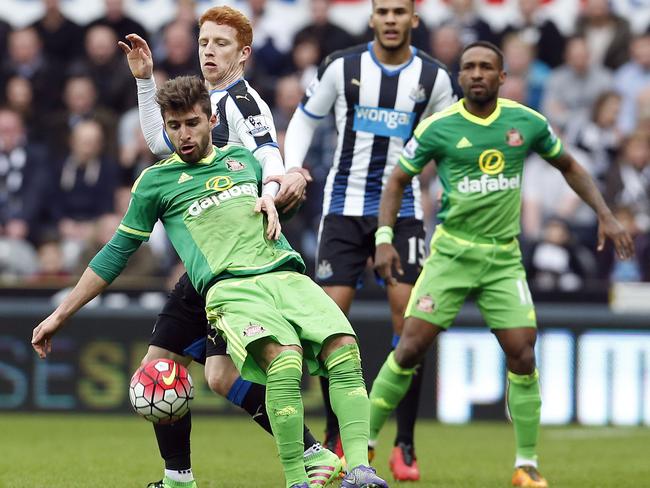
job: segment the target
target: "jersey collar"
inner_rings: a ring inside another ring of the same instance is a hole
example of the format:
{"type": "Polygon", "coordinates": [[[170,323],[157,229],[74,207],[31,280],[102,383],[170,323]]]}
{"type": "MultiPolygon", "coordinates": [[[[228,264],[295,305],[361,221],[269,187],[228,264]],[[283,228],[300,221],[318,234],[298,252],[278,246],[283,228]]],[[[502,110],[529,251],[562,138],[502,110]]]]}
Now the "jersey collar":
{"type": "Polygon", "coordinates": [[[244,80],[243,76],[242,78],[239,78],[224,88],[222,89],[216,89],[210,90],[209,94],[224,92],[228,90],[240,82],[244,80]]]}
{"type": "Polygon", "coordinates": [[[411,56],[409,60],[402,66],[395,70],[390,70],[386,69],[384,65],[379,61],[374,52],[373,47],[374,41],[368,42],[367,48],[370,54],[371,58],[374,62],[382,71],[386,76],[394,76],[399,74],[403,70],[407,68],[413,61],[417,50],[412,46],[410,46],[411,56]]]}
{"type": "Polygon", "coordinates": [[[459,104],[459,114],[469,121],[479,125],[485,126],[489,126],[493,122],[500,116],[501,112],[501,105],[500,100],[497,100],[497,104],[495,109],[488,117],[484,118],[478,117],[472,114],[465,108],[464,103],[464,99],[462,99],[458,102],[459,104]]]}
{"type": "MultiPolygon", "coordinates": [[[[215,158],[217,154],[216,148],[212,144],[210,153],[206,156],[200,160],[195,163],[191,163],[194,164],[208,164],[212,162],[215,158]]],[[[176,153],[175,152],[172,158],[176,161],[185,164],[189,164],[182,160],[182,158],[176,153]]]]}

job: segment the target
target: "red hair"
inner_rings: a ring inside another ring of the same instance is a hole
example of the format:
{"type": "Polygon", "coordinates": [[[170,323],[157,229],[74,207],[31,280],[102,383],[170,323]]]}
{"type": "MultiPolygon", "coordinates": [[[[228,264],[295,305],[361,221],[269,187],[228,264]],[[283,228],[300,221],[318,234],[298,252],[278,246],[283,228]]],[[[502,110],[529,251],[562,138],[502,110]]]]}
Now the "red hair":
{"type": "Polygon", "coordinates": [[[230,26],[237,31],[237,40],[241,47],[251,46],[253,39],[253,33],[251,24],[248,18],[239,11],[227,6],[212,7],[203,13],[199,20],[199,28],[208,20],[217,24],[230,26]]]}

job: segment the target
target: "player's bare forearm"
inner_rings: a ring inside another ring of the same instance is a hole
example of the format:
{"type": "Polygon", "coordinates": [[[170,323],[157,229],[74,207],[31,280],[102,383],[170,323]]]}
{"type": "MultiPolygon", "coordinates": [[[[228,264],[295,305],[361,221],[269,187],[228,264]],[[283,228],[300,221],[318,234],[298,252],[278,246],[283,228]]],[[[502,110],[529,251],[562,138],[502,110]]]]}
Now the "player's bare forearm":
{"type": "Polygon", "coordinates": [[[609,217],[611,213],[595,183],[591,177],[583,167],[567,152],[558,157],[548,162],[561,171],[566,181],[579,197],[593,209],[600,218],[609,217]]]}
{"type": "Polygon", "coordinates": [[[76,285],[54,312],[58,317],[64,321],[68,319],[87,303],[100,294],[109,284],[92,270],[89,266],[84,272],[76,285]]]}
{"type": "Polygon", "coordinates": [[[629,259],[635,254],[634,244],[630,235],[613,215],[591,177],[573,157],[566,153],[559,157],[548,161],[561,171],[566,181],[582,200],[586,202],[596,213],[598,217],[598,251],[603,250],[606,238],[612,241],[620,259],[629,259]]]}
{"type": "Polygon", "coordinates": [[[87,268],[74,288],[52,314],[51,314],[36,327],[34,328],[32,338],[32,346],[41,358],[45,358],[51,350],[51,338],[64,324],[66,320],[76,313],[80,308],[101,293],[109,284],[96,274],[91,268],[87,268]]]}
{"type": "Polygon", "coordinates": [[[378,223],[378,227],[387,226],[393,227],[395,223],[401,204],[405,187],[406,187],[413,177],[406,173],[397,165],[391,174],[387,183],[382,193],[379,212],[378,223]]]}

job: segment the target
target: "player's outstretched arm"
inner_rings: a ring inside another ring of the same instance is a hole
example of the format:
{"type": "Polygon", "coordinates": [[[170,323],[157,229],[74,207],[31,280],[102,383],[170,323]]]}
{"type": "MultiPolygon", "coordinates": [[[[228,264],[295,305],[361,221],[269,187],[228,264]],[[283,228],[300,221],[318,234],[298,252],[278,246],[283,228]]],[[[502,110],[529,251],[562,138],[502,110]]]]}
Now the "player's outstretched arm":
{"type": "Polygon", "coordinates": [[[117,42],[119,46],[126,55],[130,70],[136,79],[139,117],[143,135],[151,152],[162,158],[168,157],[173,151],[173,147],[165,141],[164,124],[159,105],[155,102],[156,86],[153,76],[153,60],[151,52],[146,41],[136,34],[130,34],[125,37],[130,45],[122,41],[117,42]]]}
{"type": "Polygon", "coordinates": [[[566,181],[581,199],[585,202],[596,212],[598,220],[598,250],[601,251],[604,247],[606,238],[611,239],[620,259],[630,259],[634,254],[634,245],[631,237],[628,233],[613,215],[591,177],[581,165],[569,153],[565,152],[556,158],[546,160],[561,171],[566,181]]]}
{"type": "Polygon", "coordinates": [[[380,205],[378,221],[378,228],[375,237],[376,252],[374,262],[374,268],[389,286],[398,283],[393,276],[393,266],[398,274],[403,275],[403,271],[398,253],[392,243],[393,237],[393,229],[402,200],[404,190],[411,180],[412,176],[403,171],[400,166],[396,166],[391,174],[382,194],[380,205]]]}
{"type": "Polygon", "coordinates": [[[74,288],[66,297],[53,313],[44,320],[33,330],[32,345],[41,358],[45,358],[51,350],[51,338],[64,324],[66,320],[76,313],[83,306],[102,292],[107,287],[109,283],[104,280],[90,268],[87,268],[74,288]]]}

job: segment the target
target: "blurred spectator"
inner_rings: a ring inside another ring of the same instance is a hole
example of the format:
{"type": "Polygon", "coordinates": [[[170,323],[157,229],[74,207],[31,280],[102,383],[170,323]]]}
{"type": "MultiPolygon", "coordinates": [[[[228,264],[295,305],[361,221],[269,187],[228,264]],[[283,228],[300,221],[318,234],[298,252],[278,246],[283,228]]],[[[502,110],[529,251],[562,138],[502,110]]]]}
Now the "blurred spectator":
{"type": "Polygon", "coordinates": [[[456,26],[449,24],[440,26],[433,31],[430,37],[431,41],[430,48],[432,55],[446,66],[450,74],[453,89],[458,98],[462,98],[462,91],[458,82],[458,76],[460,69],[460,56],[463,46],[460,39],[460,32],[456,26]]]}
{"type": "Polygon", "coordinates": [[[539,111],[544,88],[547,80],[550,74],[550,68],[541,61],[535,58],[535,46],[527,42],[517,33],[507,35],[503,43],[503,47],[505,66],[508,76],[516,76],[522,78],[526,84],[526,95],[524,104],[539,111]]]}
{"type": "Polygon", "coordinates": [[[606,91],[598,97],[592,109],[590,119],[572,118],[569,122],[564,140],[568,143],[577,147],[588,155],[593,171],[592,175],[603,192],[605,185],[605,178],[616,157],[620,146],[621,136],[616,126],[616,122],[620,112],[621,98],[616,92],[606,91]]]}
{"type": "MultiPolygon", "coordinates": [[[[90,237],[86,243],[75,270],[75,274],[80,276],[84,271],[88,264],[101,248],[110,241],[121,222],[121,215],[114,213],[107,213],[98,218],[94,224],[90,237]]],[[[124,270],[117,279],[118,285],[125,278],[144,278],[157,275],[159,271],[158,262],[147,242],[142,244],[136,253],[131,256],[124,270]]]]}
{"type": "Polygon", "coordinates": [[[117,186],[117,164],[103,155],[104,134],[100,124],[92,120],[86,120],[75,125],[70,136],[70,150],[61,167],[56,201],[53,202],[55,215],[59,221],[59,230],[63,239],[86,240],[90,234],[94,219],[113,210],[114,193],[117,186]]]}
{"type": "Polygon", "coordinates": [[[504,29],[503,36],[513,33],[519,34],[520,38],[532,46],[537,46],[537,53],[536,57],[550,67],[554,68],[561,64],[562,60],[562,54],[564,51],[565,39],[553,21],[545,17],[540,10],[541,0],[519,0],[518,5],[518,17],[504,29]]]}
{"type": "Polygon", "coordinates": [[[318,67],[318,60],[320,57],[320,49],[318,44],[315,39],[308,37],[304,37],[300,39],[297,39],[292,50],[292,60],[294,71],[299,78],[302,92],[304,92],[317,75],[318,67]]]}
{"type": "Polygon", "coordinates": [[[0,68],[0,93],[5,93],[5,82],[13,76],[21,76],[31,81],[35,100],[38,100],[39,110],[41,116],[59,105],[60,100],[59,96],[61,85],[61,71],[46,58],[42,51],[42,43],[35,28],[30,27],[12,31],[8,38],[8,56],[4,58],[0,68]]]}
{"type": "Polygon", "coordinates": [[[590,65],[589,61],[590,57],[589,47],[585,39],[581,37],[573,37],[567,43],[565,54],[565,63],[552,71],[547,83],[542,103],[542,111],[547,117],[552,125],[564,128],[569,121],[574,118],[587,118],[595,101],[601,93],[611,89],[613,81],[612,75],[607,69],[597,65],[590,65]]]}
{"type": "Polygon", "coordinates": [[[441,25],[453,25],[459,30],[461,42],[463,46],[467,45],[478,40],[483,40],[492,42],[498,44],[497,36],[493,32],[490,26],[486,21],[482,19],[476,11],[475,0],[449,0],[448,5],[450,9],[448,17],[442,19],[441,25]]]}
{"type": "Polygon", "coordinates": [[[86,120],[95,120],[101,124],[105,140],[104,145],[108,153],[114,156],[116,155],[116,127],[117,121],[115,113],[106,107],[98,106],[97,92],[92,79],[87,76],[73,76],[66,81],[63,94],[64,102],[64,109],[57,112],[48,119],[48,125],[47,134],[49,147],[59,159],[67,152],[69,145],[69,140],[72,129],[79,123],[86,120]]]}
{"type": "Polygon", "coordinates": [[[268,13],[267,0],[248,0],[248,12],[244,12],[251,22],[253,29],[253,49],[252,57],[254,57],[255,69],[267,76],[277,76],[286,72],[289,65],[289,54],[293,37],[288,28],[279,28],[268,13]]]}
{"type": "Polygon", "coordinates": [[[527,92],[528,88],[526,79],[520,76],[507,74],[503,84],[499,92],[499,97],[510,99],[522,104],[526,104],[527,92]]]}
{"type": "Polygon", "coordinates": [[[88,24],[87,31],[99,25],[110,27],[112,31],[116,34],[119,39],[124,39],[127,34],[134,33],[147,40],[147,32],[140,23],[126,15],[124,11],[124,4],[123,0],[105,0],[105,12],[103,16],[88,24]]]}
{"type": "Polygon", "coordinates": [[[637,114],[638,98],[644,88],[650,88],[650,30],[634,39],[630,47],[631,56],[631,60],[616,71],[614,81],[615,89],[619,92],[622,97],[622,106],[618,123],[621,131],[625,134],[631,133],[635,128],[638,118],[637,114]]]}
{"type": "Polygon", "coordinates": [[[132,185],[142,171],[153,164],[157,161],[157,157],[152,154],[147,145],[139,125],[139,121],[136,119],[137,125],[129,135],[124,134],[128,127],[121,125],[119,129],[121,142],[120,149],[119,162],[120,166],[119,183],[125,185],[132,185]]]}
{"type": "Polygon", "coordinates": [[[347,48],[354,45],[355,41],[352,35],[342,28],[333,23],[329,19],[329,12],[331,0],[311,0],[310,3],[311,22],[295,34],[293,42],[294,46],[304,39],[314,40],[320,51],[316,64],[317,65],[328,55],[335,51],[347,48]]]}
{"type": "Polygon", "coordinates": [[[3,107],[0,111],[0,235],[17,239],[34,238],[35,231],[46,226],[43,217],[45,207],[52,204],[48,190],[51,180],[44,148],[29,141],[22,121],[18,113],[3,107]]]}
{"type": "Polygon", "coordinates": [[[0,277],[3,281],[10,280],[23,279],[37,272],[38,261],[36,252],[34,248],[29,242],[24,240],[5,237],[0,237],[0,277]]]}
{"type": "Polygon", "coordinates": [[[170,79],[183,75],[195,75],[199,73],[200,69],[197,52],[198,46],[197,41],[198,37],[195,37],[193,31],[189,29],[185,24],[176,22],[167,26],[164,30],[163,42],[164,44],[165,56],[162,62],[158,63],[158,67],[167,73],[170,79]]]}
{"type": "Polygon", "coordinates": [[[49,61],[56,64],[63,71],[63,67],[73,60],[82,55],[83,51],[83,37],[84,32],[83,28],[65,17],[60,9],[60,0],[42,0],[45,10],[43,17],[36,21],[33,25],[43,42],[43,49],[49,61]]]}
{"type": "Polygon", "coordinates": [[[71,76],[89,76],[97,89],[99,103],[117,112],[122,112],[137,105],[137,96],[133,78],[124,57],[118,47],[115,32],[107,26],[98,25],[87,30],[85,41],[85,58],[79,60],[72,65],[71,70],[71,76]]]}
{"type": "MultiPolygon", "coordinates": [[[[288,75],[279,79],[276,85],[276,94],[274,102],[274,108],[272,112],[278,134],[278,139],[280,139],[279,134],[280,132],[284,133],[293,114],[300,103],[303,95],[303,89],[301,85],[300,80],[297,75],[288,75]]],[[[280,146],[284,145],[280,142],[280,146]]]]}
{"type": "MultiPolygon", "coordinates": [[[[596,217],[592,209],[585,204],[581,200],[565,181],[561,173],[536,154],[533,154],[526,159],[524,170],[522,193],[522,237],[530,243],[539,240],[543,234],[543,223],[552,217],[562,218],[570,225],[578,240],[590,249],[595,248],[596,234],[596,217]]],[[[588,157],[578,149],[571,147],[570,151],[582,166],[591,174],[591,166],[588,157]]]]}
{"type": "Polygon", "coordinates": [[[591,65],[605,66],[610,69],[617,69],[629,59],[629,47],[631,40],[631,30],[627,20],[613,13],[609,0],[585,0],[582,14],[576,19],[576,34],[585,38],[589,48],[591,65]]]}
{"type": "Polygon", "coordinates": [[[41,284],[60,285],[68,280],[70,274],[66,266],[63,247],[57,235],[55,234],[42,239],[37,248],[38,264],[36,272],[30,277],[30,281],[37,282],[41,284]]]}
{"type": "Polygon", "coordinates": [[[594,256],[590,251],[576,241],[567,222],[560,218],[552,217],[545,222],[540,241],[534,243],[530,250],[526,265],[527,278],[534,289],[542,290],[576,291],[582,287],[586,279],[592,277],[595,264],[594,256]]]}
{"type": "Polygon", "coordinates": [[[613,165],[607,178],[605,196],[611,207],[625,206],[633,213],[635,225],[641,233],[650,233],[650,137],[649,133],[636,132],[629,136],[624,142],[619,160],[613,165]]]}
{"type": "Polygon", "coordinates": [[[43,132],[43,118],[36,114],[34,108],[34,96],[31,82],[26,78],[19,76],[14,76],[7,80],[5,98],[7,107],[12,110],[18,113],[23,121],[26,131],[28,140],[33,141],[42,142],[45,135],[43,132]]]}

